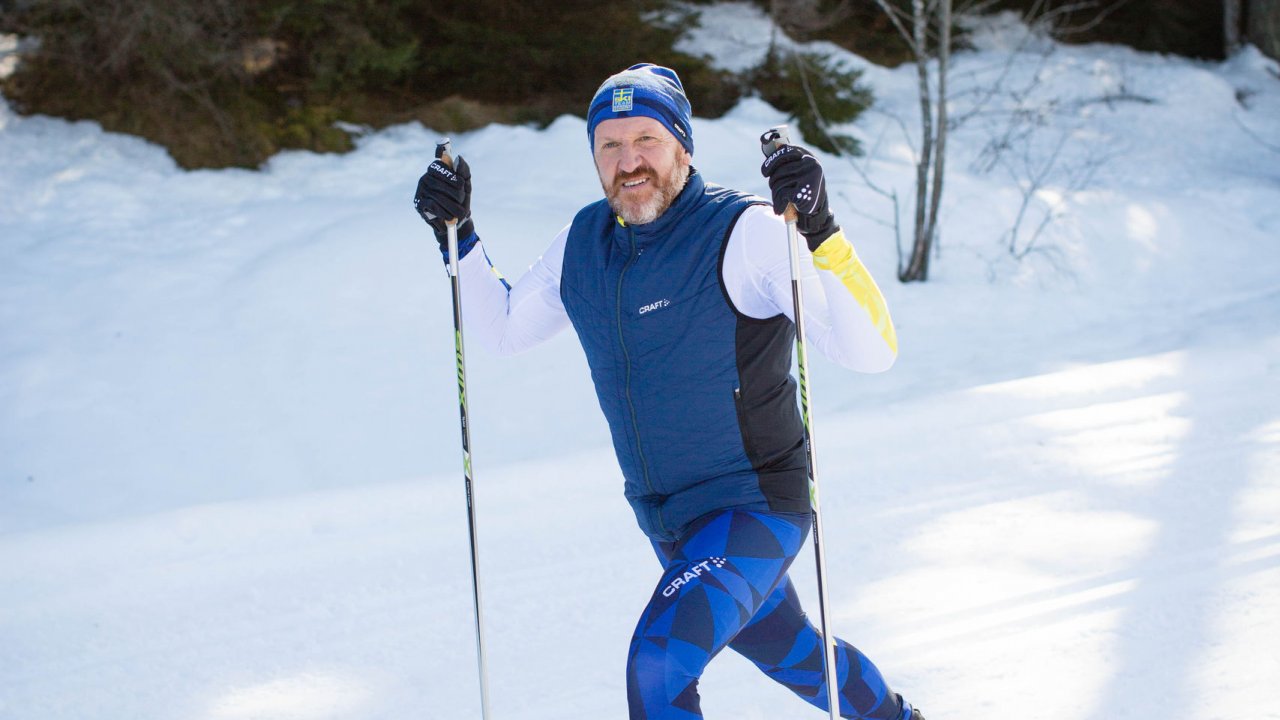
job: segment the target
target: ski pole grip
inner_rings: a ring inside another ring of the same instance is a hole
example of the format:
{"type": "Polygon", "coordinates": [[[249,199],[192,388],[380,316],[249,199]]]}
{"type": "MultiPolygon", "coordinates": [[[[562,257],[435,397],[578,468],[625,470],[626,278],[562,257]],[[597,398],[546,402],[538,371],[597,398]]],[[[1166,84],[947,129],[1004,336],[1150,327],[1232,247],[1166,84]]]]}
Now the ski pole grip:
{"type": "MultiPolygon", "coordinates": [[[[437,144],[435,154],[435,158],[451,169],[454,167],[454,160],[452,155],[451,140],[448,138],[442,138],[437,144]]],[[[456,225],[458,219],[454,218],[445,221],[447,225],[456,225]]]]}
{"type": "Polygon", "coordinates": [[[453,165],[451,142],[450,138],[441,138],[436,145],[435,158],[439,160],[448,167],[452,169],[453,165]]]}
{"type": "Polygon", "coordinates": [[[763,154],[767,157],[782,147],[790,145],[790,141],[788,135],[788,126],[784,124],[770,128],[762,134],[760,138],[763,154]]]}
{"type": "MultiPolygon", "coordinates": [[[[784,124],[770,128],[760,136],[762,153],[767,157],[782,148],[791,144],[788,135],[788,126],[784,124]]],[[[789,203],[783,214],[784,221],[795,222],[798,218],[798,212],[793,202],[789,203]]]]}

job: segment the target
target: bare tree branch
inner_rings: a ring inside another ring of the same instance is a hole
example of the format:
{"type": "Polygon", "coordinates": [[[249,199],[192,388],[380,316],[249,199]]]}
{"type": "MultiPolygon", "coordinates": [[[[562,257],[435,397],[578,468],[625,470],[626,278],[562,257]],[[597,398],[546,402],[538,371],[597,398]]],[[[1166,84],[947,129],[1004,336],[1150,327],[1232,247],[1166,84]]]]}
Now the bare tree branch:
{"type": "Polygon", "coordinates": [[[920,55],[920,50],[912,33],[908,31],[899,15],[899,11],[888,3],[887,0],[874,0],[879,7],[883,10],[895,27],[914,55],[920,55]]]}
{"type": "Polygon", "coordinates": [[[771,15],[776,24],[802,35],[815,33],[831,27],[845,20],[852,15],[854,8],[851,0],[841,0],[833,7],[820,7],[818,0],[771,0],[771,15]]]}
{"type": "MultiPolygon", "coordinates": [[[[894,229],[895,245],[901,258],[899,203],[896,191],[883,188],[874,182],[867,171],[850,157],[849,161],[850,165],[869,189],[891,201],[893,222],[888,223],[860,210],[841,192],[846,201],[855,214],[865,217],[877,223],[894,229]]],[[[809,81],[803,58],[798,53],[792,52],[793,60],[797,64],[806,98],[817,121],[818,127],[831,145],[838,145],[828,130],[830,126],[819,109],[809,81]]]]}
{"type": "Polygon", "coordinates": [[[1090,31],[1105,21],[1110,15],[1131,2],[1133,0],[1110,0],[1110,4],[1103,5],[1095,0],[1082,0],[1078,2],[1051,9],[1045,13],[1045,21],[1049,23],[1055,36],[1061,38],[1090,31]],[[1067,18],[1078,12],[1099,8],[1098,12],[1080,25],[1068,25],[1060,24],[1059,20],[1067,18]]]}
{"type": "Polygon", "coordinates": [[[938,251],[939,218],[945,178],[948,133],[976,117],[1004,119],[973,163],[976,171],[987,172],[1002,166],[1024,193],[1013,224],[1003,237],[1010,256],[1021,259],[1041,250],[1040,243],[1052,223],[1061,217],[1061,208],[1050,206],[1036,219],[1037,208],[1043,203],[1042,190],[1053,178],[1064,177],[1068,193],[1090,182],[1101,160],[1072,165],[1062,162],[1063,148],[1075,129],[1067,130],[1047,157],[1032,156],[1032,149],[1041,145],[1035,138],[1058,113],[1076,112],[1091,103],[1144,102],[1149,100],[1124,88],[1075,102],[1040,98],[1036,92],[1042,84],[1040,70],[1048,65],[1057,45],[1044,41],[1044,50],[1035,56],[1039,67],[1027,67],[1029,45],[1056,35],[1066,35],[1086,30],[1131,0],[1078,0],[1057,5],[1053,0],[1034,0],[1021,18],[1027,29],[1002,64],[969,70],[961,76],[972,79],[971,88],[953,97],[950,54],[953,15],[995,8],[998,0],[912,0],[909,15],[891,5],[889,0],[874,0],[910,47],[916,66],[920,119],[919,135],[908,131],[899,118],[895,117],[910,145],[919,136],[919,149],[913,149],[916,165],[914,228],[909,259],[904,262],[901,240],[897,243],[900,281],[927,280],[929,259],[938,251]],[[951,116],[949,102],[962,96],[970,101],[962,114],[951,116]],[[1027,87],[1010,89],[1010,78],[1029,72],[1031,79],[1027,87]],[[980,81],[994,72],[994,81],[980,81]],[[1000,99],[1005,108],[993,107],[1000,99]]]}

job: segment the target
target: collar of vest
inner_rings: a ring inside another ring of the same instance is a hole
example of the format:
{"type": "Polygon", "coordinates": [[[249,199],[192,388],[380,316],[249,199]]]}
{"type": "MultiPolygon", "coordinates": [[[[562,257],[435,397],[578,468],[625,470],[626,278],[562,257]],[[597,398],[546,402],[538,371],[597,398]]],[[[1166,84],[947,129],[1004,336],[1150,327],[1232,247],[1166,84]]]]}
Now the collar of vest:
{"type": "MultiPolygon", "coordinates": [[[[699,172],[691,166],[689,177],[683,189],[666,211],[652,222],[642,225],[626,225],[634,234],[637,241],[650,240],[667,235],[679,223],[683,217],[703,203],[705,192],[705,182],[699,172]]],[[[621,227],[620,222],[615,223],[621,227]]]]}

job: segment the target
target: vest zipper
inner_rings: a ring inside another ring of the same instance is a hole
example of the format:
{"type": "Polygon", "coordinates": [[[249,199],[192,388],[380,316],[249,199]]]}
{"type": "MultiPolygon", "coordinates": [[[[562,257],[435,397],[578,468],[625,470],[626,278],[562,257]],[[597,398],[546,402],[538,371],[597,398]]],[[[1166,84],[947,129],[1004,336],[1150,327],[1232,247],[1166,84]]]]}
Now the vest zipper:
{"type": "MultiPolygon", "coordinates": [[[[636,450],[646,487],[650,494],[656,494],[650,478],[645,458],[640,442],[640,435],[637,415],[631,392],[631,364],[623,333],[623,312],[622,299],[623,283],[627,271],[638,257],[637,248],[633,230],[628,225],[627,230],[631,248],[631,254],[620,272],[617,295],[617,326],[618,336],[624,359],[626,371],[625,382],[625,393],[631,416],[636,446],[636,450]]],[[[658,523],[662,524],[659,516],[658,523]]]]}

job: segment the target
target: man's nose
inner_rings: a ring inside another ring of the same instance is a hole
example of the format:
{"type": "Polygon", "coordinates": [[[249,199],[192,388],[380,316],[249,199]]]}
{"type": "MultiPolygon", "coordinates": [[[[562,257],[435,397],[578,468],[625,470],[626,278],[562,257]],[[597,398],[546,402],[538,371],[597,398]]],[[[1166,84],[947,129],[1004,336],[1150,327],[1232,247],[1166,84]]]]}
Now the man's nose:
{"type": "Polygon", "coordinates": [[[632,172],[639,168],[643,163],[641,153],[635,148],[629,145],[624,145],[619,160],[619,170],[624,173],[632,172]]]}

